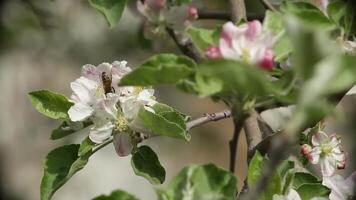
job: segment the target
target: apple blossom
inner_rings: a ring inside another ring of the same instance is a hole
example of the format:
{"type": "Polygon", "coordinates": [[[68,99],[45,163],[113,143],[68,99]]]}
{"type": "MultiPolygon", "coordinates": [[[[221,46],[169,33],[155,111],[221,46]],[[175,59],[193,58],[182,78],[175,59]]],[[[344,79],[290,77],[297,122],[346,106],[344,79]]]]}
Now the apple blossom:
{"type": "Polygon", "coordinates": [[[219,58],[218,54],[221,54],[222,58],[243,61],[247,63],[256,64],[260,65],[264,69],[269,70],[273,68],[274,62],[274,53],[272,47],[274,43],[274,39],[271,33],[267,31],[262,31],[262,26],[260,22],[255,20],[239,26],[235,26],[232,22],[227,22],[223,27],[219,43],[219,52],[215,47],[211,47],[207,49],[206,55],[211,58],[219,58]]]}
{"type": "Polygon", "coordinates": [[[336,169],[345,169],[346,159],[345,153],[341,149],[341,143],[339,139],[336,135],[331,135],[330,137],[322,131],[319,131],[312,136],[312,146],[308,145],[309,144],[304,144],[301,149],[301,153],[308,158],[309,161],[313,164],[320,164],[323,177],[332,176],[336,169]]]}
{"type": "Polygon", "coordinates": [[[329,177],[324,177],[323,180],[322,184],[331,189],[331,194],[330,192],[329,199],[332,200],[336,200],[347,199],[352,196],[356,194],[355,193],[356,172],[355,172],[351,175],[346,179],[345,179],[340,175],[337,174],[329,177]]]}

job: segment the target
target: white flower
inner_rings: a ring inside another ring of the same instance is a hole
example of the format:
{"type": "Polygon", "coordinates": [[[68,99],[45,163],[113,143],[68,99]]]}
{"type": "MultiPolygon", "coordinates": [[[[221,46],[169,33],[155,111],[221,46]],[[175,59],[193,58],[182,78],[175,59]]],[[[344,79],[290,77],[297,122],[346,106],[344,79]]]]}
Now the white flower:
{"type": "Polygon", "coordinates": [[[341,142],[336,135],[332,135],[329,137],[325,132],[319,131],[312,136],[312,147],[307,144],[303,145],[301,151],[303,155],[305,155],[312,164],[320,164],[321,170],[323,177],[332,176],[336,169],[344,169],[346,162],[346,157],[345,153],[341,149],[341,142]]]}
{"type": "Polygon", "coordinates": [[[322,184],[326,186],[331,189],[331,194],[330,192],[329,199],[332,200],[337,200],[348,199],[348,197],[355,195],[355,186],[356,176],[356,172],[355,172],[345,180],[342,176],[338,175],[334,175],[329,177],[324,177],[323,180],[322,184]]]}
{"type": "Polygon", "coordinates": [[[273,200],[301,200],[301,198],[297,192],[296,190],[292,189],[290,189],[288,194],[286,195],[276,195],[278,194],[273,195],[273,200]]]}
{"type": "Polygon", "coordinates": [[[121,107],[125,117],[129,120],[133,120],[137,115],[139,110],[142,106],[147,110],[151,112],[155,112],[154,111],[151,107],[155,104],[157,103],[154,96],[153,97],[154,91],[153,89],[145,89],[141,87],[126,87],[122,92],[122,94],[119,99],[121,107]]]}
{"type": "Polygon", "coordinates": [[[216,51],[216,49],[209,48],[207,54],[205,55],[209,56],[209,54],[215,55],[211,58],[215,58],[220,53],[222,58],[227,59],[238,60],[253,64],[258,64],[263,68],[269,70],[273,68],[274,60],[274,53],[272,47],[275,41],[271,33],[269,32],[262,31],[262,26],[260,22],[255,20],[239,26],[235,26],[232,22],[227,22],[223,27],[219,43],[219,51],[216,51]]]}

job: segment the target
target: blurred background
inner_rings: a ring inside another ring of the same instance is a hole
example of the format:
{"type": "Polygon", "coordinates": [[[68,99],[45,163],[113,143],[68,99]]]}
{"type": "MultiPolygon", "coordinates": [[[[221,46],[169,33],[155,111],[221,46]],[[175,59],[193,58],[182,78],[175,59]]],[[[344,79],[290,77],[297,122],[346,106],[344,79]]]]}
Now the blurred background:
{"type": "MultiPolygon", "coordinates": [[[[27,93],[34,90],[47,89],[67,95],[71,94],[69,84],[80,75],[81,66],[88,63],[96,65],[105,62],[112,62],[116,60],[125,60],[133,67],[157,52],[178,52],[171,39],[166,36],[161,36],[151,41],[145,40],[142,34],[142,19],[134,9],[135,1],[130,1],[131,9],[127,8],[117,28],[109,29],[103,17],[95,10],[90,7],[87,1],[59,0],[55,1],[43,0],[0,0],[0,178],[0,199],[9,200],[39,200],[39,187],[42,176],[42,163],[48,152],[54,148],[68,143],[79,143],[85,135],[73,135],[58,141],[51,141],[49,137],[51,130],[57,127],[60,123],[42,116],[31,105],[27,97],[27,93]]],[[[109,145],[94,155],[86,167],[76,175],[56,193],[53,199],[58,200],[74,199],[79,200],[87,200],[104,193],[108,194],[115,189],[124,189],[144,200],[155,200],[154,188],[143,178],[135,176],[131,168],[129,157],[123,158],[116,156],[113,146],[109,145]]],[[[228,142],[232,135],[232,122],[228,119],[218,122],[208,124],[192,131],[192,140],[188,142],[167,138],[154,138],[146,142],[156,151],[162,164],[167,170],[166,184],[183,167],[192,163],[198,164],[213,163],[223,168],[228,169],[228,142]]],[[[348,95],[338,107],[339,115],[327,121],[327,129],[334,131],[343,136],[344,149],[349,152],[349,164],[343,174],[348,175],[354,168],[355,159],[351,156],[356,149],[352,143],[354,136],[356,109],[354,105],[356,101],[354,97],[348,95]]],[[[221,111],[225,105],[181,93],[171,86],[156,87],[158,100],[173,106],[193,117],[199,117],[204,113],[221,111]]],[[[246,147],[244,134],[240,134],[236,173],[240,188],[246,174],[246,147]]],[[[199,8],[228,10],[225,1],[202,1],[194,1],[199,8]]],[[[248,10],[261,11],[261,5],[256,1],[249,1],[248,10]]],[[[203,24],[207,26],[218,22],[208,21],[203,24]]]]}

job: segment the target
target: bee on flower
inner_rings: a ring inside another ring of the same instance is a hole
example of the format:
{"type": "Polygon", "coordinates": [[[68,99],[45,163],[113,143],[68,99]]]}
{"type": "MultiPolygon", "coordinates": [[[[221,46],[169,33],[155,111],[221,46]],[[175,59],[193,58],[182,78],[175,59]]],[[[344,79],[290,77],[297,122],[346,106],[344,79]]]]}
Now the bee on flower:
{"type": "Polygon", "coordinates": [[[80,122],[89,120],[93,123],[89,128],[89,137],[92,142],[99,144],[104,142],[113,136],[113,141],[116,151],[119,156],[125,156],[130,154],[134,145],[133,137],[135,131],[143,131],[144,129],[138,123],[137,114],[141,107],[151,112],[155,111],[149,106],[153,106],[156,102],[153,94],[155,90],[141,87],[119,87],[118,84],[122,77],[132,70],[126,66],[127,62],[123,61],[120,62],[116,61],[111,64],[107,63],[103,63],[97,66],[91,65],[83,65],[81,76],[70,84],[73,92],[71,96],[71,101],[75,104],[68,110],[68,114],[72,122],[80,122]]]}

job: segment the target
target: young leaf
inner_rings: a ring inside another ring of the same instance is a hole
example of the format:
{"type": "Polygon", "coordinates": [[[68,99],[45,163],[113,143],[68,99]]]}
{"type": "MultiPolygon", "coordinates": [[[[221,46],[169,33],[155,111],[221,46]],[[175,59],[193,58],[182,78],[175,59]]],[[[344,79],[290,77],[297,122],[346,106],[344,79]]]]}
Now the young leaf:
{"type": "Polygon", "coordinates": [[[198,66],[196,76],[197,87],[196,88],[199,92],[201,96],[208,96],[216,94],[221,92],[236,93],[243,95],[252,95],[263,96],[268,94],[270,88],[270,83],[266,79],[265,73],[256,66],[252,66],[245,63],[236,61],[228,60],[211,60],[209,61],[203,62],[198,66]]]}
{"type": "Polygon", "coordinates": [[[89,137],[86,137],[82,142],[80,145],[78,152],[78,156],[84,156],[89,152],[91,152],[94,147],[98,145],[98,144],[95,143],[91,141],[89,137]]]}
{"type": "Polygon", "coordinates": [[[292,14],[297,17],[302,21],[307,24],[321,28],[331,30],[331,29],[335,28],[335,26],[327,17],[322,11],[315,6],[309,3],[303,2],[298,2],[284,1],[284,2],[281,8],[285,13],[289,13],[292,14]]]}
{"type": "Polygon", "coordinates": [[[300,172],[296,172],[294,178],[293,183],[293,187],[296,189],[300,187],[301,185],[309,183],[320,183],[316,177],[309,173],[300,172]]]}
{"type": "Polygon", "coordinates": [[[191,26],[187,31],[190,37],[193,41],[201,50],[205,50],[206,49],[212,45],[218,45],[220,36],[220,29],[212,30],[202,28],[198,28],[191,26]]]}
{"type": "Polygon", "coordinates": [[[234,200],[236,196],[237,192],[237,184],[236,177],[231,173],[219,168],[212,164],[209,164],[200,166],[195,165],[191,165],[181,170],[173,179],[165,190],[156,190],[159,200],[180,200],[184,199],[209,200],[234,200]]]}
{"type": "Polygon", "coordinates": [[[257,151],[256,151],[250,162],[248,169],[247,180],[249,188],[250,187],[252,187],[259,179],[262,174],[262,170],[264,163],[264,159],[261,154],[257,151]]]}
{"type": "Polygon", "coordinates": [[[300,186],[297,190],[297,191],[300,196],[302,200],[309,200],[315,197],[321,197],[328,198],[331,191],[330,190],[330,189],[325,186],[321,185],[323,184],[308,183],[300,186]]]}
{"type": "Polygon", "coordinates": [[[290,41],[288,37],[284,32],[285,31],[283,22],[283,18],[282,14],[275,12],[267,11],[263,22],[263,29],[267,30],[272,32],[275,37],[281,37],[276,43],[273,48],[275,55],[275,61],[278,62],[288,57],[288,56],[292,51],[292,46],[290,41]],[[283,34],[283,36],[280,35],[283,34]]]}
{"type": "Polygon", "coordinates": [[[122,190],[116,190],[114,191],[109,195],[102,195],[95,198],[92,200],[137,200],[139,199],[134,196],[122,190]]]}
{"type": "Polygon", "coordinates": [[[34,91],[29,93],[28,95],[31,102],[37,111],[43,114],[48,117],[55,119],[67,119],[69,118],[67,113],[69,109],[73,104],[73,103],[68,101],[68,99],[64,96],[60,94],[56,93],[46,90],[41,90],[39,91],[34,91]]]}
{"type": "Polygon", "coordinates": [[[137,150],[133,155],[131,160],[131,164],[134,171],[136,175],[141,176],[145,178],[152,184],[161,184],[164,182],[166,173],[164,168],[161,165],[156,154],[150,147],[146,146],[142,146],[137,149],[137,150]]]}
{"type": "Polygon", "coordinates": [[[356,33],[356,2],[352,0],[348,0],[347,3],[346,7],[345,24],[345,31],[348,36],[355,35],[356,33]]]}
{"type": "Polygon", "coordinates": [[[72,145],[68,145],[57,148],[50,152],[47,156],[44,165],[44,173],[41,184],[41,190],[40,192],[41,196],[41,200],[50,200],[55,192],[65,183],[78,171],[82,169],[87,164],[90,154],[86,154],[83,156],[78,156],[79,145],[73,144],[72,145]]]}
{"type": "Polygon", "coordinates": [[[324,58],[330,55],[337,54],[339,49],[333,42],[329,39],[328,32],[320,28],[307,25],[297,18],[290,16],[286,18],[287,28],[287,32],[292,41],[293,49],[293,68],[298,72],[300,77],[305,80],[313,76],[315,68],[314,69],[315,64],[322,60],[324,58]]]}
{"type": "Polygon", "coordinates": [[[173,84],[184,78],[185,78],[194,73],[194,69],[196,65],[194,61],[187,57],[183,56],[177,56],[173,54],[160,54],[151,57],[131,72],[121,79],[119,85],[146,86],[161,84],[173,84]]]}
{"type": "Polygon", "coordinates": [[[168,106],[163,104],[157,103],[152,107],[155,113],[148,111],[142,107],[140,110],[138,116],[141,121],[146,129],[151,133],[165,136],[183,139],[190,140],[190,136],[186,129],[186,123],[187,117],[172,108],[168,107],[168,106]]]}
{"type": "Polygon", "coordinates": [[[328,4],[327,8],[327,12],[329,17],[334,23],[340,27],[344,27],[345,25],[345,15],[346,11],[347,3],[341,0],[337,0],[339,1],[333,1],[328,4]]]}
{"type": "Polygon", "coordinates": [[[118,23],[121,17],[123,12],[126,5],[127,0],[89,0],[90,5],[104,15],[110,27],[111,28],[115,27],[118,23]]]}

